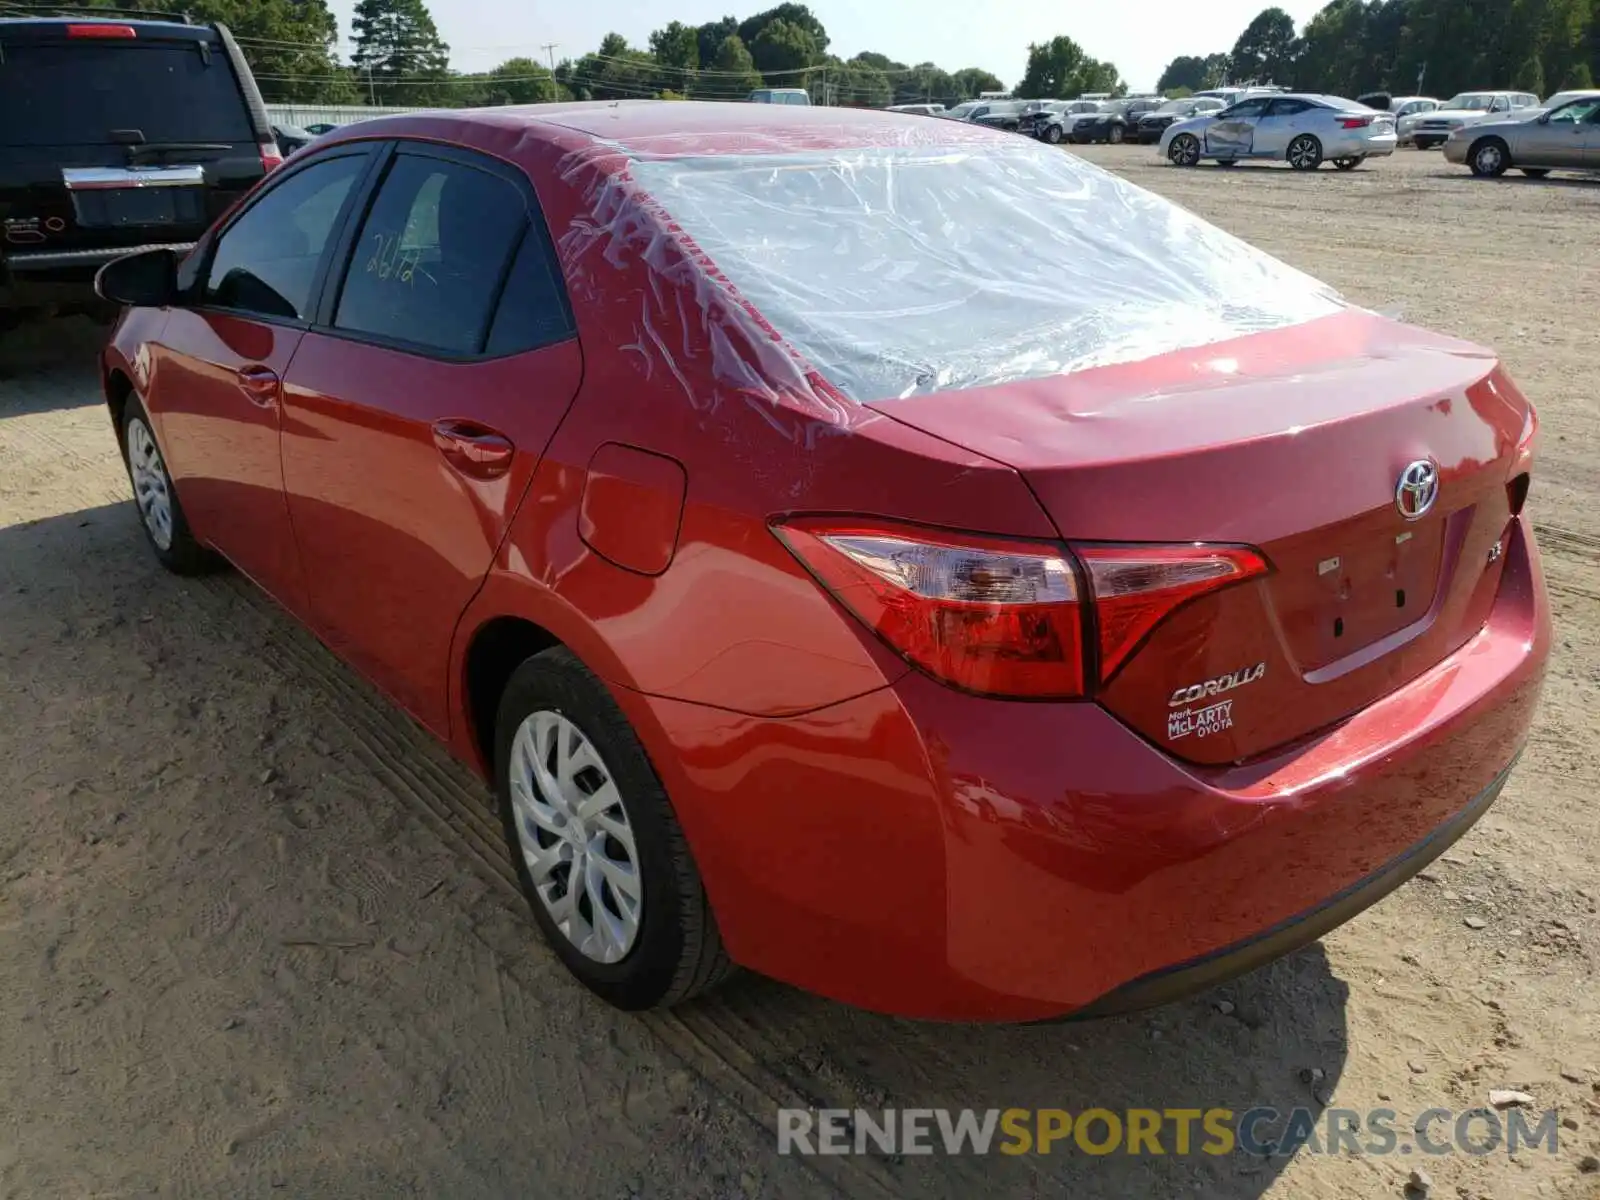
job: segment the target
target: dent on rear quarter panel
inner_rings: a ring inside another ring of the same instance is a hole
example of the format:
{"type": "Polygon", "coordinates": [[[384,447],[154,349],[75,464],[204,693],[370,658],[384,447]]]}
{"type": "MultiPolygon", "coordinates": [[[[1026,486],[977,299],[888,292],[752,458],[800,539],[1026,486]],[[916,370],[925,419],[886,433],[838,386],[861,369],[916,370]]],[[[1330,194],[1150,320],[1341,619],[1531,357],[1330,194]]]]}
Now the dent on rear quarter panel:
{"type": "Polygon", "coordinates": [[[866,513],[1015,536],[1052,537],[1051,524],[1013,469],[887,419],[838,395],[808,371],[671,232],[658,208],[616,176],[626,160],[612,147],[561,134],[525,152],[559,254],[586,357],[582,393],[553,440],[466,629],[500,614],[490,606],[510,603],[554,631],[583,626],[574,649],[610,682],[648,693],[762,716],[814,710],[873,690],[906,673],[907,665],[834,604],[771,533],[768,521],[789,512],[823,510],[866,513]],[[589,464],[604,443],[622,444],[681,463],[686,480],[682,522],[670,566],[653,577],[612,562],[585,543],[579,522],[589,464]]]}

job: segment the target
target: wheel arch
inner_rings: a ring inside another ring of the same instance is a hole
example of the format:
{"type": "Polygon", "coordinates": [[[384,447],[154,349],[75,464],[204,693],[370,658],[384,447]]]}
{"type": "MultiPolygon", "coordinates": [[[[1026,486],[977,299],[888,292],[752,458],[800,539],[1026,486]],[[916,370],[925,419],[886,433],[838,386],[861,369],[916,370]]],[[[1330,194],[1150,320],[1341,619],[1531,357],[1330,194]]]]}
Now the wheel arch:
{"type": "Polygon", "coordinates": [[[461,669],[461,709],[468,746],[486,776],[493,772],[496,722],[501,697],[512,675],[523,662],[542,651],[566,644],[546,627],[520,616],[500,615],[485,620],[475,628],[465,646],[461,669]]]}
{"type": "Polygon", "coordinates": [[[135,393],[134,385],[130,376],[119,367],[114,366],[107,369],[104,378],[103,389],[107,408],[120,449],[124,437],[123,420],[128,400],[135,393]]]}

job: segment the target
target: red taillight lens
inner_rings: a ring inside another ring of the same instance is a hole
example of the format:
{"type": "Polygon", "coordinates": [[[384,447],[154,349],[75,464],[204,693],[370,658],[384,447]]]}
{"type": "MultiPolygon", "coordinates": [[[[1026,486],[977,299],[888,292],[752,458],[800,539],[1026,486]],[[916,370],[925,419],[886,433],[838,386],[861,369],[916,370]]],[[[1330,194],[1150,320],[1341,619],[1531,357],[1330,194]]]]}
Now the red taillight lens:
{"type": "Polygon", "coordinates": [[[134,27],[128,25],[112,24],[70,24],[66,30],[68,38],[97,38],[136,39],[137,33],[134,27]]]}
{"type": "Polygon", "coordinates": [[[284,157],[279,147],[274,143],[260,143],[260,156],[264,171],[269,172],[282,165],[284,161],[284,157]]]}
{"type": "Polygon", "coordinates": [[[777,535],[845,607],[918,668],[957,687],[985,694],[1032,698],[1081,696],[1084,686],[1082,623],[1076,575],[1068,554],[1059,546],[939,532],[875,521],[810,518],[791,520],[775,528],[777,535]]]}
{"type": "Polygon", "coordinates": [[[1344,129],[1354,129],[1369,126],[1375,118],[1369,116],[1364,117],[1343,117],[1339,119],[1340,127],[1344,129]]]}
{"type": "Polygon", "coordinates": [[[1108,681],[1158,624],[1191,600],[1269,572],[1265,558],[1249,547],[1204,545],[1076,544],[1072,546],[936,531],[876,519],[796,518],[775,526],[775,534],[842,604],[909,661],[941,680],[975,693],[1026,698],[1064,698],[1085,696],[1092,684],[1086,663],[1098,659],[1097,682],[1108,681]],[[1095,647],[1085,646],[1086,610],[1092,605],[1098,636],[1095,647]],[[1075,556],[1088,582],[1089,594],[1081,593],[1075,556]]]}
{"type": "Polygon", "coordinates": [[[1268,572],[1266,560],[1251,548],[1194,544],[1169,546],[1074,544],[1072,548],[1087,572],[1097,615],[1100,681],[1108,681],[1157,625],[1182,605],[1198,597],[1268,572]]]}

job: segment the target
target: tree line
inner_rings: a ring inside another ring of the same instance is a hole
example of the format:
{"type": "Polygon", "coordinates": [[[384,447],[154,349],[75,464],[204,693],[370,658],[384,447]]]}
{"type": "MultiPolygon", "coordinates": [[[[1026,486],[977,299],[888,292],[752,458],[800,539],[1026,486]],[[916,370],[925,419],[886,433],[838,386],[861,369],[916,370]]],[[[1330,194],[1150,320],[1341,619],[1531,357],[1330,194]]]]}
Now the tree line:
{"type": "Polygon", "coordinates": [[[1162,74],[1157,89],[1167,94],[1216,86],[1226,81],[1275,82],[1300,90],[1349,96],[1380,91],[1447,96],[1466,89],[1513,88],[1547,96],[1559,90],[1593,87],[1600,70],[1600,0],[1332,0],[1297,31],[1293,20],[1281,7],[1266,8],[1247,25],[1229,52],[1175,57],[1162,74]]]}

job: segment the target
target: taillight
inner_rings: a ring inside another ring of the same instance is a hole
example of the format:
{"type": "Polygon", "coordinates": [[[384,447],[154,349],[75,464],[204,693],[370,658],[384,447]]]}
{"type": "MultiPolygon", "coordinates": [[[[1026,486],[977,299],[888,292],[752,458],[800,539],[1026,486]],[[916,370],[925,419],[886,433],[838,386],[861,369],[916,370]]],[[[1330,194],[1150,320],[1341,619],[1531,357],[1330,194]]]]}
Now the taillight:
{"type": "Polygon", "coordinates": [[[1158,624],[1188,601],[1268,572],[1266,560],[1250,548],[1193,544],[1164,546],[1075,544],[1072,548],[1086,570],[1094,600],[1098,633],[1099,680],[1108,681],[1158,624]]]}
{"type": "Polygon", "coordinates": [[[1063,546],[944,533],[886,523],[815,518],[794,520],[774,528],[778,536],[839,602],[910,662],[937,678],[968,691],[1016,697],[1075,697],[1084,693],[1082,622],[1075,571],[1063,546]]]}
{"type": "Polygon", "coordinates": [[[1082,697],[1096,680],[1107,681],[1161,621],[1193,599],[1268,572],[1266,559],[1250,548],[1200,545],[1061,545],[946,532],[868,519],[814,517],[793,519],[775,526],[775,533],[840,603],[910,662],[939,679],[966,690],[991,695],[1033,698],[1082,697]],[[1085,645],[1090,612],[1098,635],[1093,646],[1085,645]],[[1077,558],[1090,591],[1082,591],[1077,558]]]}
{"type": "Polygon", "coordinates": [[[265,172],[270,172],[284,163],[284,157],[279,147],[275,143],[265,142],[260,144],[260,157],[265,172]]]}
{"type": "Polygon", "coordinates": [[[1355,129],[1364,127],[1370,125],[1374,119],[1372,116],[1359,117],[1358,115],[1351,117],[1343,117],[1339,119],[1339,124],[1342,129],[1355,129]]]}
{"type": "Polygon", "coordinates": [[[71,24],[67,26],[66,33],[69,38],[94,38],[137,39],[137,30],[129,24],[71,24]]]}

